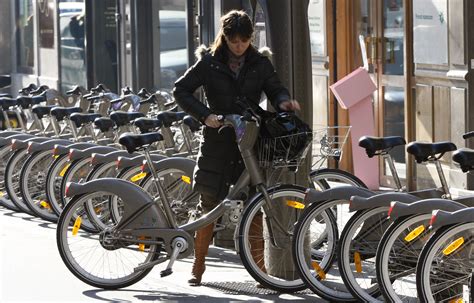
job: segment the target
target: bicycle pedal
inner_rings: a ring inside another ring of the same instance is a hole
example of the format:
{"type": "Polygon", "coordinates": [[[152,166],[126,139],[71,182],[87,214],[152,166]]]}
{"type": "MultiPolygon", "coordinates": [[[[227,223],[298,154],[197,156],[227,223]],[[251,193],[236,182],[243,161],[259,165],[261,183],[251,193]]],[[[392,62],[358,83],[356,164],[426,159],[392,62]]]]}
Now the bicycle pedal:
{"type": "Polygon", "coordinates": [[[171,275],[173,272],[171,268],[167,268],[167,269],[161,271],[160,274],[161,277],[165,277],[171,275]]]}

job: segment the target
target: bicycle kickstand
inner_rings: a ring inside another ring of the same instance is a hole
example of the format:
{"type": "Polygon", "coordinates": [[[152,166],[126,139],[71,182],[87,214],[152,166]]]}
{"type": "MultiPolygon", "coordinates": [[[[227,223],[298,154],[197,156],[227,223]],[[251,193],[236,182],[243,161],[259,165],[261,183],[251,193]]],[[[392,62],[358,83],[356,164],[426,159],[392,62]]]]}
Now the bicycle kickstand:
{"type": "Polygon", "coordinates": [[[176,260],[181,252],[184,252],[188,247],[187,241],[183,238],[181,237],[176,237],[172,242],[172,247],[173,249],[171,255],[170,260],[165,270],[160,271],[160,276],[163,277],[167,276],[173,273],[172,268],[173,265],[176,260]]]}

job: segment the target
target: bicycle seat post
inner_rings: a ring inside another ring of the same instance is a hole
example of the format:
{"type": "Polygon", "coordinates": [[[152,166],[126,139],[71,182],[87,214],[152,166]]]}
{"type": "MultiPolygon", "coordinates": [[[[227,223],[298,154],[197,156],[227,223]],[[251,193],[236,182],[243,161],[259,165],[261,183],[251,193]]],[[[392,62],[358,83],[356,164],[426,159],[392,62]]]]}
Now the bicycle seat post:
{"type": "Polygon", "coordinates": [[[438,173],[442,188],[444,193],[443,198],[450,199],[451,199],[451,196],[449,188],[447,183],[446,178],[441,165],[439,158],[434,160],[430,161],[433,162],[434,162],[435,165],[438,173]]]}
{"type": "Polygon", "coordinates": [[[388,164],[390,171],[394,179],[395,184],[396,186],[396,190],[399,191],[403,190],[403,186],[402,186],[400,178],[396,169],[395,166],[393,158],[389,153],[383,153],[382,156],[383,160],[388,164]]]}
{"type": "Polygon", "coordinates": [[[150,146],[144,148],[144,152],[147,164],[153,177],[154,183],[158,191],[162,205],[166,215],[168,222],[172,228],[178,228],[174,214],[172,210],[165,191],[160,181],[157,173],[154,166],[149,150],[150,146]]]}

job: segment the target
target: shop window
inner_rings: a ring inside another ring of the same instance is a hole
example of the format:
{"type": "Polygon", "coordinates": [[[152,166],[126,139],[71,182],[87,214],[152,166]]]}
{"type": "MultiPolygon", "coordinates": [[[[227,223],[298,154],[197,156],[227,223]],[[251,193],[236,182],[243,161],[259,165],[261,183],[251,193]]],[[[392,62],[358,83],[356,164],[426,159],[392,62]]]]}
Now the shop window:
{"type": "Polygon", "coordinates": [[[67,90],[73,86],[80,85],[87,88],[86,77],[85,38],[85,6],[84,1],[69,2],[71,1],[59,0],[59,32],[61,83],[62,90],[67,90]]]}
{"type": "Polygon", "coordinates": [[[17,0],[16,10],[17,50],[17,56],[18,72],[25,73],[33,73],[34,63],[35,65],[34,50],[34,28],[35,20],[34,15],[33,0],[17,0]]]}

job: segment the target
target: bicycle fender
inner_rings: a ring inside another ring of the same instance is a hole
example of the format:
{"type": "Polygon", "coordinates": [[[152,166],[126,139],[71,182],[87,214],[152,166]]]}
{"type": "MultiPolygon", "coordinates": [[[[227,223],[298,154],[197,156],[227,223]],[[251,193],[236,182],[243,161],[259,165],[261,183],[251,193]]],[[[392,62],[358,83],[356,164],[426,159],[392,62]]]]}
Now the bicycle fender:
{"type": "Polygon", "coordinates": [[[70,148],[69,152],[69,156],[68,156],[70,161],[73,161],[89,157],[94,153],[100,154],[109,153],[117,150],[116,148],[105,146],[94,146],[83,150],[72,148],[70,148]]]}
{"type": "Polygon", "coordinates": [[[11,145],[11,150],[13,151],[23,149],[27,149],[28,147],[29,142],[44,142],[48,140],[50,140],[50,138],[40,137],[33,137],[25,140],[13,139],[12,138],[11,145]]]}
{"type": "Polygon", "coordinates": [[[20,134],[25,134],[19,131],[1,131],[0,134],[0,138],[5,138],[13,135],[20,134]]]}
{"type": "Polygon", "coordinates": [[[124,157],[135,157],[139,155],[138,153],[129,154],[127,151],[121,150],[116,150],[109,153],[103,154],[97,153],[93,153],[92,156],[91,165],[96,166],[94,165],[116,161],[119,156],[124,157]]]}
{"type": "Polygon", "coordinates": [[[420,198],[415,196],[408,193],[398,192],[388,192],[386,193],[382,193],[368,198],[356,196],[351,197],[351,201],[349,207],[350,212],[361,210],[363,210],[380,207],[389,207],[392,201],[398,201],[406,203],[409,203],[420,200],[420,198]]]}
{"type": "Polygon", "coordinates": [[[39,143],[37,142],[33,142],[29,143],[28,149],[28,153],[33,153],[41,151],[50,150],[52,150],[56,144],[60,144],[65,146],[73,144],[74,143],[68,140],[58,139],[53,139],[43,142],[39,143]]]}
{"type": "MultiPolygon", "coordinates": [[[[117,160],[118,162],[117,167],[119,170],[135,166],[139,166],[143,164],[143,160],[145,160],[145,155],[139,155],[139,156],[131,158],[123,157],[119,156],[117,160]]],[[[166,156],[157,154],[150,154],[152,161],[159,161],[164,159],[167,158],[166,156]]]]}
{"type": "Polygon", "coordinates": [[[329,200],[350,200],[351,196],[369,197],[375,195],[374,192],[364,188],[351,186],[341,186],[322,191],[320,191],[313,189],[308,189],[305,196],[304,203],[306,205],[313,203],[317,203],[329,200]]]}
{"type": "Polygon", "coordinates": [[[58,144],[54,145],[54,150],[53,155],[56,156],[62,155],[64,154],[68,154],[71,148],[80,149],[84,149],[89,148],[94,146],[98,146],[98,145],[90,143],[86,143],[82,142],[80,143],[75,143],[71,145],[66,145],[58,144]]]}
{"type": "Polygon", "coordinates": [[[120,222],[127,225],[127,228],[145,228],[168,227],[167,221],[161,208],[154,202],[152,197],[141,188],[133,183],[124,180],[113,178],[103,178],[79,184],[80,183],[67,182],[66,197],[72,197],[78,195],[94,193],[99,191],[118,196],[124,203],[124,209],[123,218],[129,218],[133,216],[132,220],[124,223],[125,219],[120,222]],[[143,211],[143,207],[148,207],[143,211]]]}
{"type": "Polygon", "coordinates": [[[466,208],[466,206],[458,202],[450,200],[437,198],[435,199],[426,199],[417,201],[409,204],[400,202],[396,200],[393,200],[397,202],[392,203],[390,215],[390,220],[395,220],[398,218],[406,216],[422,214],[429,214],[434,210],[439,209],[445,211],[451,212],[466,208]]]}
{"type": "MultiPolygon", "coordinates": [[[[169,169],[173,168],[180,169],[183,171],[188,173],[190,178],[193,179],[193,175],[194,169],[196,165],[196,161],[191,159],[178,157],[174,157],[172,158],[166,158],[162,160],[153,163],[154,168],[160,170],[169,169]]],[[[148,173],[150,172],[149,166],[145,165],[142,171],[148,173]]]]}
{"type": "Polygon", "coordinates": [[[0,139],[0,147],[11,145],[13,139],[24,140],[31,138],[36,137],[36,136],[28,134],[18,134],[10,136],[1,138],[0,139]]]}
{"type": "Polygon", "coordinates": [[[456,224],[461,223],[466,223],[473,222],[474,214],[474,208],[470,207],[468,208],[464,207],[466,208],[451,212],[440,210],[436,210],[432,212],[433,216],[431,222],[431,226],[434,230],[443,226],[456,224]]]}

